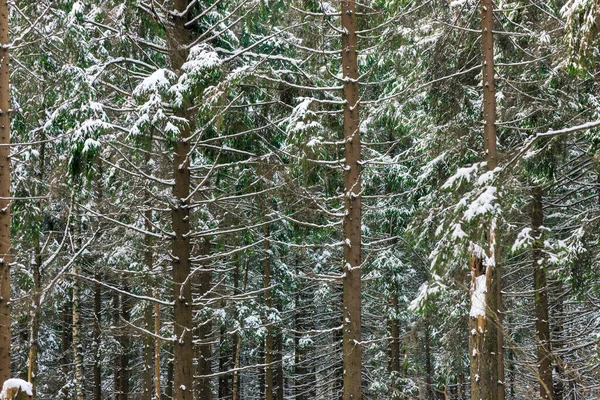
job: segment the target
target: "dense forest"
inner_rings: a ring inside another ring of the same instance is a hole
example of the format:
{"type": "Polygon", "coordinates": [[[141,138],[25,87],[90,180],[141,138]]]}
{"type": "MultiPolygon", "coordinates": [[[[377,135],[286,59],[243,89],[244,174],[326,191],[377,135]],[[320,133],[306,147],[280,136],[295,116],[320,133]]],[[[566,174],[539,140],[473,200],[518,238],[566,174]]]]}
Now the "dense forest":
{"type": "Polygon", "coordinates": [[[600,1],[585,0],[0,0],[0,382],[5,382],[1,399],[278,400],[412,400],[599,399],[600,391],[600,1]]]}

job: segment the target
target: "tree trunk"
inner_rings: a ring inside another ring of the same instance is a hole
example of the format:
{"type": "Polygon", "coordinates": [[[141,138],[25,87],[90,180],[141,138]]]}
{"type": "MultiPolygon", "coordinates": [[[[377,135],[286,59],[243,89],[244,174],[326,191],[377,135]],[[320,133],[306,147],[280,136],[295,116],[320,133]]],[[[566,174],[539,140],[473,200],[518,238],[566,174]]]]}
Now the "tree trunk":
{"type": "MultiPolygon", "coordinates": [[[[471,365],[471,398],[475,400],[484,399],[504,399],[503,375],[503,350],[503,338],[499,337],[502,333],[501,321],[498,311],[498,306],[501,301],[501,277],[495,261],[497,249],[495,219],[492,218],[488,239],[490,253],[488,258],[489,262],[484,262],[484,256],[476,246],[472,245],[470,265],[472,277],[471,310],[469,322],[470,335],[469,346],[471,365]]],[[[493,0],[481,0],[481,15],[483,66],[482,70],[485,156],[488,170],[493,171],[498,163],[496,147],[496,111],[494,81],[493,19],[493,0]]]]}
{"type": "MultiPolygon", "coordinates": [[[[130,347],[130,335],[128,331],[128,326],[119,320],[119,324],[123,326],[119,336],[121,347],[121,351],[119,363],[120,372],[121,370],[119,385],[119,400],[127,400],[129,396],[129,369],[130,347]]],[[[131,299],[124,295],[121,295],[121,307],[120,311],[122,320],[129,322],[130,321],[131,299]]],[[[128,284],[126,279],[124,279],[123,291],[129,292],[128,284]]]]}
{"type": "Polygon", "coordinates": [[[360,174],[361,146],[359,123],[359,99],[358,76],[357,47],[357,28],[355,0],[343,0],[341,4],[342,20],[342,68],[344,80],[343,87],[343,97],[346,102],[344,106],[344,129],[345,149],[344,153],[346,164],[344,169],[345,185],[345,214],[343,224],[344,256],[343,301],[343,400],[358,400],[362,399],[361,384],[362,348],[360,344],[361,338],[361,178],[360,174]]]}
{"type": "MultiPolygon", "coordinates": [[[[147,334],[144,338],[144,354],[143,377],[142,400],[152,400],[153,380],[156,372],[154,363],[156,343],[160,341],[147,334]]],[[[154,241],[151,233],[153,229],[152,220],[153,216],[150,190],[147,187],[144,194],[144,204],[146,208],[144,212],[145,224],[145,229],[148,233],[144,235],[144,259],[145,269],[150,272],[154,272],[154,241]]],[[[159,303],[146,302],[144,313],[145,326],[148,331],[151,332],[156,330],[155,321],[155,307],[159,303]]],[[[153,145],[153,136],[151,132],[146,139],[145,148],[146,152],[145,161],[145,167],[148,174],[152,173],[150,164],[153,145]]],[[[154,281],[147,290],[148,297],[153,297],[157,294],[154,281]]],[[[156,376],[160,380],[160,363],[158,373],[156,376]]],[[[160,396],[160,390],[158,390],[156,395],[160,396]]],[[[155,397],[157,400],[161,397],[155,397]]]]}
{"type": "MultiPolygon", "coordinates": [[[[113,357],[113,391],[115,400],[119,400],[119,387],[121,380],[121,376],[122,372],[120,362],[120,353],[122,352],[121,345],[119,328],[120,322],[120,297],[118,291],[113,291],[113,320],[112,325],[114,333],[114,338],[117,344],[116,350],[113,357]]],[[[119,286],[116,283],[115,286],[119,286]]]]}
{"type": "Polygon", "coordinates": [[[431,361],[431,342],[429,322],[429,318],[427,315],[424,328],[425,355],[425,363],[426,383],[425,398],[428,400],[433,400],[433,367],[431,361]]]}
{"type": "MultiPolygon", "coordinates": [[[[155,400],[161,400],[161,344],[159,339],[155,338],[154,345],[154,382],[155,400]]],[[[154,306],[154,323],[155,335],[158,337],[160,334],[160,328],[161,324],[160,319],[160,306],[157,302],[154,306]]]]}
{"type": "Polygon", "coordinates": [[[543,194],[541,186],[535,186],[532,191],[532,214],[531,219],[532,236],[534,240],[532,248],[532,255],[534,282],[537,347],[538,357],[537,361],[538,371],[537,377],[540,385],[540,399],[545,400],[552,399],[552,381],[551,358],[549,317],[548,306],[548,291],[546,277],[546,271],[543,251],[543,235],[541,229],[543,222],[543,194]]]}
{"type": "MultiPolygon", "coordinates": [[[[212,374],[211,357],[212,357],[211,338],[213,327],[211,321],[202,321],[197,329],[199,343],[197,347],[198,355],[198,374],[201,376],[212,374]]],[[[206,271],[199,272],[199,297],[203,298],[210,292],[212,279],[210,269],[207,265],[206,271]]],[[[197,384],[198,398],[205,400],[210,400],[212,395],[211,392],[210,378],[199,378],[197,384]]],[[[204,256],[210,253],[210,242],[206,240],[201,243],[201,252],[204,256]]]]}
{"type": "Polygon", "coordinates": [[[552,334],[552,343],[551,347],[554,353],[554,360],[556,376],[554,380],[553,395],[553,400],[563,400],[564,394],[564,367],[562,358],[560,355],[561,350],[565,347],[564,340],[564,328],[563,324],[564,318],[563,289],[562,283],[559,278],[552,287],[553,287],[554,298],[558,301],[553,309],[554,319],[552,334]]]}
{"type": "MultiPolygon", "coordinates": [[[[77,400],[85,400],[83,358],[82,352],[83,348],[81,334],[81,290],[79,278],[81,274],[81,263],[77,261],[72,264],[73,281],[72,296],[72,338],[73,358],[75,366],[75,388],[77,400]]],[[[77,225],[74,230],[75,236],[74,241],[76,245],[75,251],[78,251],[81,242],[80,237],[80,222],[76,221],[77,225]]]]}
{"type": "MultiPolygon", "coordinates": [[[[187,122],[180,124],[173,161],[173,172],[174,176],[173,197],[176,204],[172,208],[172,227],[174,234],[172,249],[172,261],[174,312],[174,331],[176,340],[174,344],[174,378],[173,387],[175,400],[192,400],[193,388],[193,355],[192,304],[191,283],[188,279],[191,269],[190,260],[190,211],[189,207],[190,181],[189,158],[190,144],[188,140],[191,130],[187,108],[185,104],[181,107],[174,110],[174,116],[187,122]]],[[[185,26],[187,19],[185,11],[189,4],[189,0],[173,0],[173,7],[174,13],[170,15],[170,23],[167,33],[167,40],[171,64],[173,71],[179,71],[187,57],[186,46],[189,42],[189,33],[185,26]]]]}
{"type": "MultiPolygon", "coordinates": [[[[40,310],[40,298],[42,289],[41,280],[41,270],[43,259],[41,252],[40,236],[41,226],[41,221],[44,208],[43,200],[39,200],[39,210],[36,216],[34,227],[32,234],[32,240],[34,248],[34,258],[32,268],[33,281],[34,285],[33,292],[33,305],[31,313],[30,344],[28,367],[28,380],[32,385],[33,400],[37,397],[37,383],[39,346],[40,310]]],[[[38,182],[36,182],[34,196],[41,196],[42,183],[44,178],[45,162],[45,143],[41,143],[41,147],[37,175],[38,182]]],[[[42,135],[43,141],[46,135],[42,135]]]]}
{"type": "MultiPolygon", "coordinates": [[[[154,367],[153,363],[154,357],[154,338],[149,335],[145,335],[143,339],[144,346],[143,351],[143,363],[142,386],[141,400],[151,400],[153,387],[154,367]]],[[[144,321],[145,329],[151,332],[154,330],[153,304],[146,302],[144,310],[144,321]]],[[[152,296],[152,291],[150,290],[150,296],[152,296]]]]}
{"type": "MultiPolygon", "coordinates": [[[[265,317],[265,323],[267,326],[267,332],[265,340],[265,400],[274,400],[274,393],[273,354],[274,350],[273,329],[269,320],[265,317]]],[[[263,279],[263,286],[265,290],[264,294],[265,298],[265,305],[269,313],[272,306],[271,287],[270,255],[269,226],[267,223],[264,228],[264,242],[263,279]]]]}
{"type": "Polygon", "coordinates": [[[2,56],[0,62],[0,195],[0,382],[4,382],[11,377],[11,334],[10,329],[11,325],[10,308],[10,270],[9,266],[10,260],[10,157],[10,122],[9,115],[10,99],[9,76],[9,45],[8,26],[9,10],[7,1],[1,1],[0,6],[0,52],[2,56]]]}
{"type": "MultiPolygon", "coordinates": [[[[101,319],[102,297],[102,286],[97,283],[94,287],[94,313],[93,336],[93,348],[94,358],[93,373],[94,381],[93,394],[94,400],[101,400],[102,395],[101,384],[101,356],[100,352],[101,346],[101,319]]],[[[98,157],[97,162],[96,193],[96,201],[99,209],[103,210],[103,197],[104,193],[102,184],[103,170],[102,160],[98,157]]],[[[98,281],[102,281],[102,275],[97,271],[94,278],[98,281]]],[[[103,223],[99,220],[98,223],[98,228],[100,229],[103,223]]]]}
{"type": "MultiPolygon", "coordinates": [[[[277,400],[284,400],[284,386],[283,357],[283,335],[281,329],[277,328],[277,332],[274,336],[274,353],[273,357],[274,365],[274,374],[275,396],[277,400]]],[[[282,307],[277,307],[280,312],[282,307]]]]}
{"type": "MultiPolygon", "coordinates": [[[[241,366],[242,340],[242,336],[240,332],[236,332],[235,337],[235,347],[233,359],[234,359],[234,371],[232,381],[232,400],[240,400],[240,374],[238,370],[241,366]]],[[[248,273],[249,260],[247,257],[244,262],[242,290],[240,292],[240,285],[239,281],[240,267],[242,263],[241,254],[240,252],[234,275],[234,294],[237,295],[245,291],[246,289],[248,273]]]]}
{"type": "Polygon", "coordinates": [[[67,298],[63,305],[62,313],[60,357],[60,365],[64,375],[68,375],[70,366],[69,357],[69,351],[72,347],[72,302],[67,299],[72,296],[72,288],[71,293],[64,296],[67,298]]]}
{"type": "MultiPolygon", "coordinates": [[[[101,385],[101,359],[100,355],[101,339],[101,316],[102,296],[101,285],[95,285],[94,290],[94,328],[93,332],[94,352],[94,364],[93,368],[94,384],[94,400],[101,400],[102,396],[101,385]]],[[[101,281],[102,277],[98,272],[95,276],[95,280],[101,281]]]]}
{"type": "Polygon", "coordinates": [[[391,400],[400,400],[400,392],[397,383],[400,377],[400,365],[401,367],[400,359],[401,355],[400,350],[400,324],[397,316],[398,310],[398,297],[394,286],[392,292],[390,301],[393,315],[390,319],[390,327],[391,339],[389,343],[389,353],[390,357],[389,368],[392,382],[391,383],[391,400]]]}

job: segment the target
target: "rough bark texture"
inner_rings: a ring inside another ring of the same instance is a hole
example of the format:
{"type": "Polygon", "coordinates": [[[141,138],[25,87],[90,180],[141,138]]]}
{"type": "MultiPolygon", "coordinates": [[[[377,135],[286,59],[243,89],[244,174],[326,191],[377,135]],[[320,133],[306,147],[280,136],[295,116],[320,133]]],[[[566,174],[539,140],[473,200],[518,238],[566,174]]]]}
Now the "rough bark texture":
{"type": "Polygon", "coordinates": [[[540,386],[540,399],[545,400],[552,399],[552,377],[551,362],[550,333],[548,305],[548,293],[545,264],[543,250],[543,235],[541,229],[543,222],[543,205],[542,198],[543,194],[541,186],[535,186],[532,191],[532,213],[531,220],[532,236],[534,240],[532,248],[532,256],[534,280],[537,351],[538,356],[537,363],[537,376],[540,386]]]}
{"type": "Polygon", "coordinates": [[[0,174],[0,383],[11,378],[11,356],[10,352],[11,342],[11,335],[10,328],[11,324],[10,313],[10,254],[10,161],[9,157],[10,149],[10,135],[9,102],[10,93],[9,88],[9,48],[8,21],[9,15],[8,2],[2,1],[0,5],[0,128],[0,174]]]}
{"type": "MultiPolygon", "coordinates": [[[[172,249],[172,262],[174,309],[174,331],[176,339],[174,346],[174,367],[173,395],[175,400],[192,400],[193,388],[193,375],[192,308],[191,283],[188,279],[191,270],[190,259],[190,214],[188,197],[190,193],[190,175],[188,154],[190,150],[189,137],[191,128],[189,122],[179,125],[179,136],[176,143],[173,162],[174,185],[173,190],[174,204],[172,208],[172,227],[174,234],[172,249]]],[[[179,71],[187,56],[185,46],[189,41],[189,33],[185,27],[186,17],[182,17],[177,14],[170,17],[171,25],[167,31],[167,40],[171,64],[173,71],[179,71]]],[[[186,10],[189,0],[173,0],[173,10],[180,12],[186,10]]],[[[187,107],[183,106],[173,111],[176,117],[189,121],[187,107]]]]}
{"type": "MultiPolygon", "coordinates": [[[[476,248],[472,249],[470,264],[473,288],[476,288],[476,283],[479,277],[485,276],[486,291],[483,297],[484,308],[483,315],[473,315],[469,320],[470,339],[469,344],[469,355],[471,362],[471,398],[475,400],[491,400],[504,399],[503,372],[503,343],[501,323],[501,317],[498,312],[498,307],[501,302],[501,277],[495,261],[497,245],[495,221],[492,220],[488,235],[489,257],[490,262],[484,263],[483,257],[476,248]]],[[[494,81],[493,10],[493,0],[481,0],[481,18],[483,65],[482,69],[485,158],[488,170],[494,170],[497,166],[498,161],[496,147],[496,111],[494,81]]],[[[472,304],[474,297],[472,293],[471,298],[472,304]]]]}
{"type": "Polygon", "coordinates": [[[345,182],[345,214],[343,223],[344,253],[343,308],[343,395],[343,400],[358,400],[362,399],[361,382],[362,348],[360,344],[361,338],[361,173],[361,144],[359,126],[359,101],[357,47],[357,33],[356,8],[354,0],[345,0],[341,2],[342,22],[342,65],[344,81],[343,88],[343,95],[346,102],[344,106],[344,129],[345,149],[344,153],[346,162],[344,176],[345,182]]]}

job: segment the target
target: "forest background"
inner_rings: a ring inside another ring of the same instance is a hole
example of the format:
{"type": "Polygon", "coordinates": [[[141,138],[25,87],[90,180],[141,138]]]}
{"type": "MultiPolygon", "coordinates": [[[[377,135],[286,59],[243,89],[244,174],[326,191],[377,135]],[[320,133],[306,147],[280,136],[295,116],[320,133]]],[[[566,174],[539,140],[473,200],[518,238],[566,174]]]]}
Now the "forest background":
{"type": "Polygon", "coordinates": [[[596,0],[369,0],[365,1],[271,0],[125,0],[121,1],[1,0],[0,5],[0,269],[0,382],[15,377],[32,382],[34,399],[340,399],[596,399],[600,394],[600,277],[598,224],[600,220],[599,51],[600,5],[596,0]]]}

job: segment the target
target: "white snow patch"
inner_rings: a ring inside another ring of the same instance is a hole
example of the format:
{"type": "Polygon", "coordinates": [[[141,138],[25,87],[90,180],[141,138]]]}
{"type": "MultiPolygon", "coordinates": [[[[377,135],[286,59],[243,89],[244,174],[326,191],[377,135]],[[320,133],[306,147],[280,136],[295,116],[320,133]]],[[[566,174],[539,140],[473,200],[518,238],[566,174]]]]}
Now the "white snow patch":
{"type": "Polygon", "coordinates": [[[186,62],[182,66],[182,70],[191,75],[197,75],[208,69],[216,68],[222,64],[222,62],[218,55],[211,46],[203,43],[203,44],[192,47],[189,54],[186,62]]]}
{"type": "Polygon", "coordinates": [[[154,93],[165,92],[171,87],[171,82],[176,78],[175,74],[171,71],[166,69],[158,69],[149,76],[144,79],[134,90],[133,94],[137,96],[154,93]]]}
{"type": "Polygon", "coordinates": [[[471,298],[471,302],[470,317],[476,318],[479,316],[485,316],[486,303],[485,298],[485,293],[487,292],[486,281],[486,275],[484,274],[477,277],[475,281],[475,287],[472,293],[471,298]]]}
{"type": "Polygon", "coordinates": [[[0,399],[8,399],[8,391],[12,389],[19,388],[30,396],[33,396],[33,391],[32,384],[21,379],[16,379],[12,378],[14,379],[9,379],[5,381],[3,385],[2,392],[0,392],[0,399]]]}
{"type": "Polygon", "coordinates": [[[489,212],[493,212],[496,208],[494,202],[497,198],[496,195],[497,189],[493,186],[489,186],[477,199],[470,204],[464,215],[465,220],[468,221],[479,215],[485,214],[489,212]]]}

